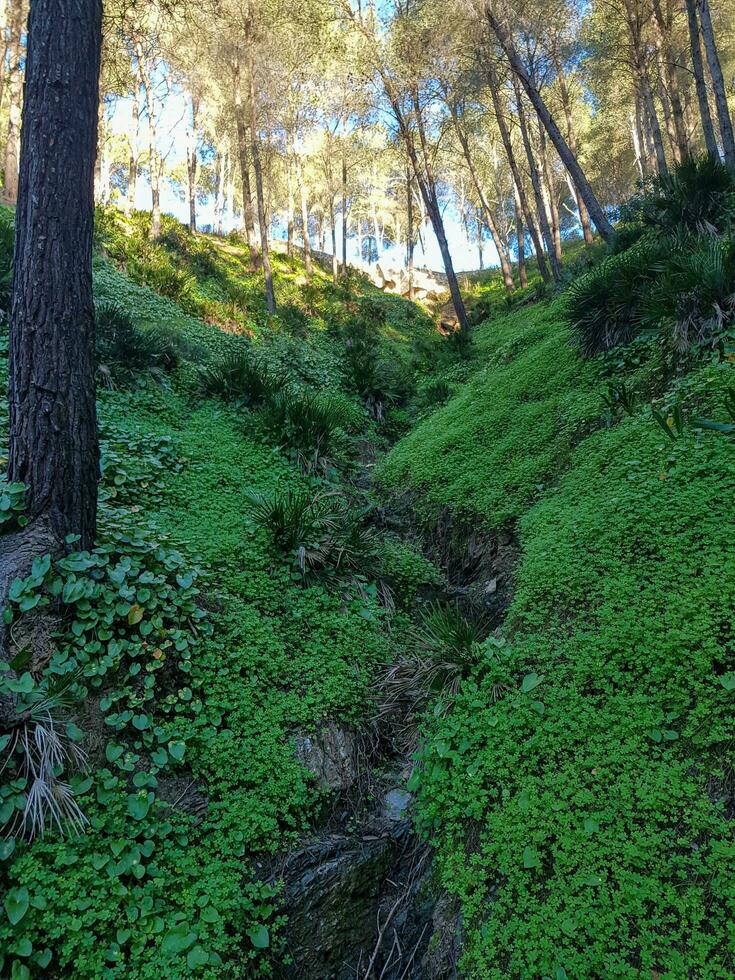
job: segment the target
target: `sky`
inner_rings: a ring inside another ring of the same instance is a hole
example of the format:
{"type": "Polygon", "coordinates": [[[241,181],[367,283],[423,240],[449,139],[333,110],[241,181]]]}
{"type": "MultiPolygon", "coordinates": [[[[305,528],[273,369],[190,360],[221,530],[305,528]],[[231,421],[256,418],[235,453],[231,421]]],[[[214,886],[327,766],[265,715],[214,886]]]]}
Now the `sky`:
{"type": "MultiPolygon", "coordinates": [[[[162,109],[159,123],[160,151],[165,154],[169,167],[185,159],[186,135],[186,99],[180,91],[170,91],[162,109]]],[[[469,271],[479,268],[479,258],[476,243],[467,241],[456,210],[450,202],[444,212],[445,228],[454,266],[456,271],[469,271]]],[[[167,178],[161,184],[161,209],[183,222],[188,222],[188,206],[179,189],[174,187],[167,178]]],[[[129,133],[132,123],[132,98],[117,98],[108,110],[108,125],[111,131],[118,134],[129,133]]],[[[429,226],[425,234],[426,255],[417,244],[414,254],[415,266],[443,272],[443,264],[437,241],[429,226]]],[[[149,182],[144,177],[138,180],[135,206],[143,211],[151,208],[151,195],[149,182]]],[[[380,261],[383,268],[397,268],[403,264],[404,254],[392,247],[385,249],[380,261]]],[[[213,199],[198,205],[198,226],[203,228],[214,223],[213,199]]],[[[497,254],[491,242],[485,241],[483,252],[484,266],[498,265],[497,254]]],[[[356,240],[348,239],[348,261],[357,262],[358,257],[356,240]]],[[[285,238],[286,230],[281,223],[275,223],[272,232],[274,238],[285,238]]],[[[341,233],[338,219],[337,244],[338,255],[341,255],[341,233]]],[[[229,231],[233,224],[228,222],[224,231],[229,231]]],[[[141,125],[145,129],[145,120],[141,119],[141,125]]]]}

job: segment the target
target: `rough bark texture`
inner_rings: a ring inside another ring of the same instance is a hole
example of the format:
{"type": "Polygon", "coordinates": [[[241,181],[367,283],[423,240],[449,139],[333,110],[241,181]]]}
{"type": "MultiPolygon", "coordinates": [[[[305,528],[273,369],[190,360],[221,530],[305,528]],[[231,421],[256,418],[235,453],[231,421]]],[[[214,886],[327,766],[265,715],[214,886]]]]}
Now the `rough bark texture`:
{"type": "Polygon", "coordinates": [[[10,327],[9,393],[10,413],[9,479],[28,485],[27,507],[32,523],[44,522],[59,543],[69,534],[80,534],[82,548],[90,548],[94,542],[99,462],[95,398],[94,313],[92,287],[93,175],[97,138],[97,108],[101,37],[101,0],[34,0],[31,8],[15,246],[13,296],[10,327]]]}
{"type": "Polygon", "coordinates": [[[495,13],[491,2],[485,8],[488,22],[505,53],[513,71],[523,86],[529,99],[564,165],[570,173],[588,209],[590,216],[602,238],[606,240],[612,236],[613,229],[595,195],[575,156],[569,148],[538,90],[533,84],[517,52],[507,29],[495,13]]]}
{"type": "Polygon", "coordinates": [[[735,137],[728,105],[725,83],[715,40],[709,4],[708,0],[696,0],[700,21],[702,37],[709,67],[719,124],[722,145],[726,161],[731,168],[735,168],[735,137]]]}
{"type": "Polygon", "coordinates": [[[717,158],[719,154],[709,107],[708,96],[704,72],[696,5],[696,0],[685,0],[686,7],[694,78],[706,150],[709,155],[717,158]]]}
{"type": "Polygon", "coordinates": [[[406,258],[408,281],[408,299],[413,302],[414,296],[414,224],[413,199],[413,192],[410,168],[406,168],[406,193],[407,215],[407,235],[406,258]]]}

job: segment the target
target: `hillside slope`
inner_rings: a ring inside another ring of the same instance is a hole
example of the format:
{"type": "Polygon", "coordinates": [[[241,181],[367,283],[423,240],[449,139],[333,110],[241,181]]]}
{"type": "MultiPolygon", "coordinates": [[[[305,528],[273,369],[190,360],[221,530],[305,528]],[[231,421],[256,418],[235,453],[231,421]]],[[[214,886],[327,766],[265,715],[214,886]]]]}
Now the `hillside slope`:
{"type": "Polygon", "coordinates": [[[695,428],[692,415],[724,419],[722,397],[735,378],[731,362],[714,357],[659,386],[660,359],[655,343],[582,362],[565,321],[563,299],[484,322],[477,333],[475,371],[446,405],[435,410],[392,450],[379,474],[391,493],[418,501],[427,524],[442,509],[463,526],[483,526],[488,537],[511,528],[520,541],[514,594],[502,631],[492,635],[458,696],[428,722],[411,785],[418,791],[420,823],[438,850],[443,885],[460,900],[464,941],[461,977],[727,977],[733,975],[733,833],[732,720],[735,644],[731,613],[735,599],[732,509],[735,469],[732,440],[720,433],[695,428]],[[685,420],[680,437],[672,422],[668,438],[647,407],[651,399],[665,414],[677,403],[685,420]],[[637,404],[609,411],[601,398],[624,379],[637,404]]]}

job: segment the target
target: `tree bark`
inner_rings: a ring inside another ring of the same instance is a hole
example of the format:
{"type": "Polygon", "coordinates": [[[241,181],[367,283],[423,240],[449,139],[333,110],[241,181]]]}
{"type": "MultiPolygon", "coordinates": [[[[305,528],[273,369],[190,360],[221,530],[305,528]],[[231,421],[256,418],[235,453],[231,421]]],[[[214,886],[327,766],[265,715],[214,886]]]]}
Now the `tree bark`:
{"type": "Polygon", "coordinates": [[[287,163],[287,254],[290,259],[293,255],[294,251],[294,212],[295,208],[293,182],[293,163],[290,154],[287,163]]]}
{"type": "Polygon", "coordinates": [[[24,0],[11,0],[11,10],[9,20],[9,101],[8,129],[5,152],[5,166],[4,199],[8,204],[15,204],[18,194],[18,179],[21,124],[21,110],[23,90],[23,71],[21,67],[22,55],[22,35],[24,24],[24,0]]]}
{"type": "Polygon", "coordinates": [[[536,255],[539,272],[545,282],[551,281],[547,264],[545,260],[541,239],[533,222],[520,168],[517,161],[505,115],[504,107],[501,102],[499,80],[492,62],[488,61],[487,66],[487,73],[496,119],[511,172],[515,190],[529,230],[536,255]]]}
{"type": "Polygon", "coordinates": [[[676,58],[672,39],[673,31],[673,18],[671,2],[667,2],[667,8],[665,14],[660,0],[653,0],[653,8],[659,35],[659,48],[671,106],[674,131],[679,161],[689,156],[689,143],[676,67],[676,58]]]}
{"type": "Polygon", "coordinates": [[[238,146],[238,156],[242,186],[244,232],[253,268],[257,268],[259,264],[259,251],[256,243],[250,177],[250,155],[248,147],[247,128],[242,97],[239,52],[233,64],[234,106],[238,146]]]}
{"type": "Polygon", "coordinates": [[[259,138],[257,126],[257,112],[254,65],[252,49],[249,45],[247,63],[248,71],[249,103],[251,146],[251,154],[256,184],[256,197],[260,236],[260,250],[262,266],[264,272],[266,303],[269,314],[275,313],[276,306],[269,253],[268,226],[266,221],[262,169],[260,155],[259,138]]]}
{"type": "MultiPolygon", "coordinates": [[[[564,114],[566,119],[567,139],[571,150],[578,158],[578,143],[574,126],[571,100],[568,86],[561,62],[556,60],[557,76],[564,114]]],[[[583,198],[574,184],[570,176],[570,182],[573,188],[583,237],[586,244],[592,244],[593,238],[589,214],[583,198]]]]}
{"type": "Polygon", "coordinates": [[[198,130],[199,98],[192,93],[191,100],[191,118],[187,136],[187,167],[188,189],[189,219],[189,228],[192,233],[196,232],[197,222],[196,208],[197,172],[198,161],[197,156],[198,130]]]}
{"type": "Polygon", "coordinates": [[[302,229],[302,236],[304,255],[304,262],[307,279],[311,278],[313,269],[312,266],[311,245],[308,226],[309,222],[309,215],[307,191],[303,169],[303,166],[299,157],[297,157],[297,177],[299,185],[302,229]]]}
{"type": "Polygon", "coordinates": [[[347,244],[348,234],[347,193],[348,175],[346,153],[343,140],[342,151],[342,172],[341,170],[342,183],[342,272],[345,277],[347,276],[347,244]]]}
{"type": "Polygon", "coordinates": [[[590,216],[602,238],[608,241],[614,230],[608,220],[575,156],[569,148],[538,90],[533,84],[518,54],[508,30],[495,14],[492,0],[486,4],[485,10],[488,21],[507,57],[514,73],[518,78],[564,165],[569,171],[588,209],[590,216]]]}
{"type": "Polygon", "coordinates": [[[514,213],[518,258],[519,280],[521,288],[526,288],[528,284],[525,256],[525,237],[524,233],[521,206],[517,187],[514,183],[514,213]]]}
{"type": "Polygon", "coordinates": [[[719,158],[719,153],[709,106],[707,88],[705,78],[698,24],[696,0],[685,0],[694,78],[705,145],[707,154],[715,158],[719,158]]]}
{"type": "Polygon", "coordinates": [[[542,190],[541,179],[536,163],[528,129],[523,101],[523,97],[518,77],[513,75],[513,84],[516,96],[516,104],[518,115],[519,127],[527,159],[536,208],[537,215],[545,245],[547,255],[554,280],[559,282],[560,276],[560,268],[553,240],[550,224],[547,216],[546,207],[542,190]]]}
{"type": "Polygon", "coordinates": [[[151,77],[147,67],[145,54],[142,43],[138,40],[135,45],[138,80],[144,93],[148,123],[149,161],[149,173],[151,189],[151,224],[150,237],[154,240],[160,237],[161,227],[160,192],[160,182],[161,170],[157,145],[157,128],[154,97],[151,77]]]}
{"type": "Polygon", "coordinates": [[[330,233],[331,235],[331,248],[332,278],[335,285],[338,280],[339,270],[337,252],[336,225],[336,221],[334,203],[334,197],[330,194],[329,205],[330,233]]]}
{"type": "Polygon", "coordinates": [[[696,0],[700,23],[702,36],[711,78],[720,131],[722,145],[726,163],[735,170],[735,137],[728,105],[726,89],[713,29],[709,4],[709,0],[696,0]]]}
{"type": "Polygon", "coordinates": [[[125,210],[128,214],[135,208],[137,187],[138,165],[140,150],[140,95],[139,86],[133,92],[132,115],[132,136],[128,136],[130,149],[128,169],[128,183],[125,206],[125,210]]]}
{"type": "MultiPolygon", "coordinates": [[[[480,203],[484,219],[498,254],[505,288],[508,293],[513,293],[515,286],[512,269],[509,258],[498,231],[497,226],[483,190],[471,153],[467,137],[460,124],[456,105],[452,104],[450,99],[446,99],[461,148],[480,203]]],[[[481,243],[481,231],[478,235],[478,239],[481,243]]]]}
{"type": "Polygon", "coordinates": [[[27,484],[27,511],[32,524],[45,523],[59,547],[71,533],[80,536],[79,547],[92,548],[95,536],[99,460],[95,394],[94,313],[92,290],[93,176],[96,149],[102,12],[100,0],[33,0],[30,16],[15,244],[13,294],[10,327],[9,394],[10,418],[9,479],[27,484]]]}
{"type": "Polygon", "coordinates": [[[408,299],[413,302],[414,296],[414,224],[413,199],[413,190],[410,169],[407,165],[406,172],[406,193],[407,215],[407,235],[406,258],[408,281],[408,299]]]}

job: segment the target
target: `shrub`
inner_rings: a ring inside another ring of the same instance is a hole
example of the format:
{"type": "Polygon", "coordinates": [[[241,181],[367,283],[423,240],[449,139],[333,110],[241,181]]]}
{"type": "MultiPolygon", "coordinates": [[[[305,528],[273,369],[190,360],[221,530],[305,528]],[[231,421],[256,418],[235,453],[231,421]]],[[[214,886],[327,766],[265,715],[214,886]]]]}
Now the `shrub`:
{"type": "Polygon", "coordinates": [[[583,352],[589,356],[631,340],[639,330],[641,297],[656,275],[654,263],[658,256],[655,245],[649,238],[644,238],[628,250],[611,256],[583,277],[572,284],[567,293],[569,319],[579,336],[583,352]]]}
{"type": "Polygon", "coordinates": [[[0,310],[9,311],[10,305],[12,282],[14,246],[14,214],[9,208],[0,208],[0,310]]]}
{"type": "Polygon", "coordinates": [[[250,405],[259,405],[276,395],[286,385],[283,376],[269,368],[264,362],[254,356],[248,346],[234,352],[230,351],[200,368],[199,375],[199,384],[201,392],[208,397],[219,397],[225,400],[240,400],[250,405]]]}
{"type": "Polygon", "coordinates": [[[735,175],[729,167],[712,157],[706,156],[699,159],[687,159],[673,168],[668,173],[654,179],[649,191],[638,196],[621,211],[624,220],[638,220],[662,233],[719,234],[727,232],[735,219],[735,175]]]}
{"type": "Polygon", "coordinates": [[[308,316],[301,307],[290,303],[282,303],[278,309],[278,318],[284,329],[289,333],[297,337],[305,337],[309,331],[310,321],[308,316]]]}
{"type": "Polygon", "coordinates": [[[329,568],[356,571],[374,558],[372,535],[365,523],[366,510],[351,507],[345,495],[332,491],[314,493],[291,490],[268,497],[251,495],[254,506],[253,518],[256,523],[270,532],[274,543],[282,553],[293,557],[301,574],[322,571],[329,568]]]}
{"type": "Polygon", "coordinates": [[[337,433],[344,431],[350,420],[348,406],[343,399],[312,392],[298,393],[281,390],[267,400],[263,414],[267,430],[284,445],[296,450],[303,469],[309,471],[326,466],[329,455],[335,447],[337,433]]]}
{"type": "Polygon", "coordinates": [[[174,331],[169,328],[156,326],[145,329],[138,327],[124,308],[114,303],[104,302],[96,306],[96,349],[99,363],[113,373],[149,370],[155,368],[171,370],[179,365],[181,357],[181,343],[174,331]]]}
{"type": "Polygon", "coordinates": [[[643,326],[652,331],[664,329],[679,353],[687,350],[693,342],[716,341],[735,312],[735,242],[709,237],[698,241],[692,250],[674,252],[653,265],[654,279],[640,300],[640,319],[643,326]]]}

